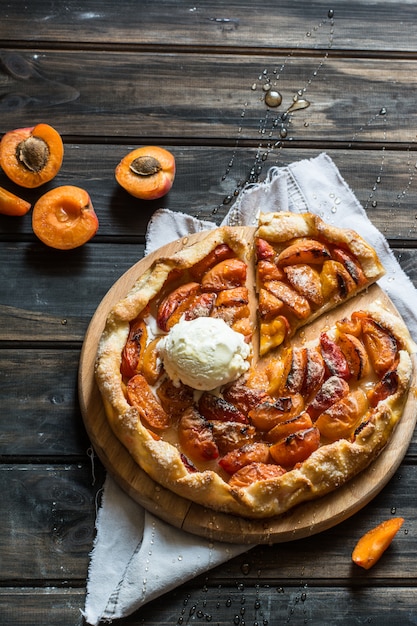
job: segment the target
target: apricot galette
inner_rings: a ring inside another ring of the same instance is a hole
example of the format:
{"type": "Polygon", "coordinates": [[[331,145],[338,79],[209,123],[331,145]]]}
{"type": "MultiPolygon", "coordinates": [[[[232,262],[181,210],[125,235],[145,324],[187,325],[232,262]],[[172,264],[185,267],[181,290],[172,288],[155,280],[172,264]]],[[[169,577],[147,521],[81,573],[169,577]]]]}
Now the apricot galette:
{"type": "Polygon", "coordinates": [[[335,228],[312,214],[273,213],[260,216],[257,228],[219,228],[205,234],[198,242],[170,255],[157,258],[108,316],[96,359],[96,377],[110,426],[133,459],[152,479],[177,494],[212,509],[251,518],[266,518],[284,513],[296,505],[321,496],[340,487],[372,463],[390,439],[403,410],[412,377],[414,344],[402,319],[376,286],[378,298],[365,307],[360,294],[385,273],[374,249],[353,231],[335,228]]]}

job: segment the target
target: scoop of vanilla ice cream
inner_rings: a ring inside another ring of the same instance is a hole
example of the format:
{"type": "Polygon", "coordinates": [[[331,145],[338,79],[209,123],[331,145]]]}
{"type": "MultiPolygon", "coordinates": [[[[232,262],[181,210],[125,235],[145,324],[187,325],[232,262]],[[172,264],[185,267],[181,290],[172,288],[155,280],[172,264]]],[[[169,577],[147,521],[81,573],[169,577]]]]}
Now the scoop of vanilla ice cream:
{"type": "Polygon", "coordinates": [[[243,335],[233,330],[221,319],[206,317],[199,317],[190,321],[182,320],[172,327],[168,334],[160,340],[158,346],[159,354],[168,375],[176,385],[180,382],[198,390],[212,390],[219,386],[235,380],[249,368],[248,358],[252,349],[245,341],[243,335]]]}

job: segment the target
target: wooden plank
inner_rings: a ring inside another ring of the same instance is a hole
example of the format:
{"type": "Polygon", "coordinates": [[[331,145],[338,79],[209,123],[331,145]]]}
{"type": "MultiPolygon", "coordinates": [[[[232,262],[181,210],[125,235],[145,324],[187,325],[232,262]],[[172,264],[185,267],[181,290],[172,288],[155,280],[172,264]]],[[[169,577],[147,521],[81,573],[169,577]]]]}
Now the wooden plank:
{"type": "Polygon", "coordinates": [[[3,463],[0,467],[0,481],[2,497],[2,506],[0,510],[2,566],[0,576],[0,581],[19,581],[22,586],[30,585],[31,581],[50,580],[60,581],[73,579],[85,581],[87,574],[88,554],[91,549],[94,535],[95,503],[96,492],[99,487],[99,480],[93,486],[94,478],[90,465],[14,465],[3,463]]]}
{"type": "MultiPolygon", "coordinates": [[[[315,536],[291,542],[266,546],[258,546],[211,571],[209,575],[212,585],[230,585],[230,581],[243,580],[249,584],[282,585],[304,580],[306,584],[331,584],[332,580],[343,586],[343,580],[354,580],[359,585],[402,585],[413,584],[415,576],[413,544],[417,524],[414,513],[414,505],[409,496],[417,487],[417,466],[404,464],[371,505],[340,525],[315,536]],[[352,566],[351,551],[361,535],[381,521],[395,515],[402,515],[406,519],[392,546],[376,567],[366,572],[352,566]]],[[[19,584],[23,586],[37,585],[42,580],[43,584],[76,581],[78,585],[87,576],[88,556],[93,542],[96,497],[102,478],[97,471],[95,484],[90,465],[13,465],[1,464],[0,469],[0,484],[2,495],[2,506],[0,510],[2,568],[0,574],[1,586],[19,584]]]]}
{"type": "MultiPolygon", "coordinates": [[[[249,177],[252,168],[256,168],[260,180],[264,179],[270,166],[286,166],[295,161],[317,157],[323,150],[319,147],[308,149],[291,147],[291,142],[283,149],[278,148],[267,153],[267,139],[260,143],[259,154],[268,154],[267,160],[257,157],[258,148],[239,147],[205,147],[177,145],[169,148],[176,158],[177,172],[173,187],[166,197],[153,201],[141,201],[132,197],[119,187],[114,177],[114,168],[122,157],[136,145],[141,145],[139,137],[138,143],[125,145],[66,144],[63,167],[57,177],[50,183],[37,190],[25,190],[14,185],[0,171],[0,185],[21,196],[33,204],[46,190],[58,185],[73,184],[86,188],[90,194],[99,219],[99,230],[93,241],[114,241],[118,238],[142,244],[149,219],[159,207],[188,213],[219,224],[232,205],[235,193],[249,177]]],[[[415,237],[417,226],[414,195],[417,179],[413,149],[401,151],[390,149],[388,144],[383,144],[380,150],[340,149],[325,149],[365,209],[371,221],[391,240],[406,240],[415,237]]],[[[46,263],[50,266],[46,276],[37,275],[37,284],[44,284],[56,274],[61,274],[66,283],[71,272],[64,269],[68,261],[77,268],[72,274],[72,279],[91,262],[91,243],[77,250],[66,252],[48,250],[37,241],[26,246],[28,270],[46,263]]],[[[34,241],[30,213],[19,218],[0,215],[0,237],[8,241],[23,237],[34,241]]],[[[7,280],[19,280],[19,274],[9,274],[7,280]]],[[[13,244],[10,243],[10,261],[13,265],[13,244]]],[[[0,266],[0,274],[9,270],[0,266]]],[[[14,303],[13,296],[7,303],[14,303]]],[[[118,264],[123,265],[123,256],[118,264]]]]}
{"type": "Polygon", "coordinates": [[[291,114],[285,121],[286,140],[319,143],[363,141],[411,143],[415,138],[413,131],[417,124],[417,111],[410,86],[417,71],[417,59],[336,58],[322,53],[322,57],[279,54],[273,57],[258,55],[228,55],[140,52],[98,52],[42,50],[7,51],[15,60],[1,68],[0,105],[0,132],[22,126],[22,118],[49,122],[66,137],[94,137],[113,142],[133,140],[175,142],[187,140],[198,145],[200,141],[230,142],[241,125],[239,139],[258,143],[261,132],[272,141],[281,140],[281,117],[300,90],[311,106],[291,114]],[[283,99],[281,107],[268,109],[264,101],[264,86],[268,78],[272,86],[276,82],[283,99]],[[15,72],[13,63],[25,68],[21,76],[15,72]],[[383,108],[385,115],[378,115],[383,108]]]}
{"type": "Polygon", "coordinates": [[[77,375],[79,359],[79,350],[6,350],[0,350],[0,386],[2,393],[0,420],[0,456],[4,458],[11,457],[22,458],[26,456],[40,459],[44,457],[61,458],[78,456],[85,460],[90,444],[79,412],[77,389],[77,375]]]}
{"type": "Polygon", "coordinates": [[[42,0],[28,6],[21,0],[16,0],[7,9],[7,14],[1,25],[0,38],[3,42],[54,42],[58,40],[64,44],[105,44],[141,46],[206,46],[209,41],[211,47],[251,48],[264,47],[271,50],[277,47],[319,48],[326,45],[330,33],[329,6],[334,10],[334,49],[417,51],[416,33],[413,24],[415,17],[412,3],[405,1],[392,3],[388,0],[380,0],[376,7],[363,0],[348,3],[338,0],[333,2],[297,3],[286,0],[277,3],[273,0],[265,0],[262,11],[253,11],[253,4],[247,0],[232,0],[226,5],[220,0],[212,0],[201,5],[191,5],[183,0],[172,3],[167,0],[157,3],[125,1],[121,12],[111,0],[88,2],[88,10],[79,5],[71,9],[42,0]],[[27,28],[29,15],[31,28],[27,28]]]}
{"type": "MultiPolygon", "coordinates": [[[[246,584],[245,580],[216,587],[211,586],[200,577],[193,585],[185,585],[144,606],[132,615],[117,621],[120,626],[169,626],[175,624],[205,623],[220,624],[254,624],[274,626],[278,623],[305,624],[320,626],[327,624],[346,626],[355,626],[359,623],[375,623],[379,626],[390,626],[395,620],[403,626],[415,626],[415,588],[411,586],[372,589],[364,586],[359,590],[355,585],[338,587],[311,587],[301,579],[299,584],[286,580],[276,586],[246,584]]],[[[80,610],[84,607],[85,590],[76,588],[64,589],[55,588],[19,589],[6,587],[0,590],[0,609],[2,617],[2,626],[59,626],[63,624],[82,625],[80,610]]]]}
{"type": "Polygon", "coordinates": [[[46,626],[62,626],[66,624],[74,626],[79,626],[83,623],[80,611],[84,607],[85,599],[85,589],[72,588],[64,589],[48,586],[44,588],[31,587],[27,588],[7,587],[0,589],[0,611],[2,618],[2,626],[46,626]]]}

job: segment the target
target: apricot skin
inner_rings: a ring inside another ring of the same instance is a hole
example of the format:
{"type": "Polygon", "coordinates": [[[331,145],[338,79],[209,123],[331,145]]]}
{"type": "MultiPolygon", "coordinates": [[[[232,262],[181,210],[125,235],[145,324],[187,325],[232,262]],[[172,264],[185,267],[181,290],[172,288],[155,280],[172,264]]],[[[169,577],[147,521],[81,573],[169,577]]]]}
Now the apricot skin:
{"type": "Polygon", "coordinates": [[[0,186],[0,213],[5,215],[14,216],[21,216],[26,214],[31,208],[31,204],[19,197],[5,189],[0,186]]]}
{"type": "Polygon", "coordinates": [[[47,124],[40,123],[33,127],[15,129],[5,133],[0,142],[0,165],[8,178],[21,187],[30,188],[36,188],[47,182],[51,181],[58,173],[62,165],[64,153],[63,143],[60,134],[52,127],[47,124]],[[22,146],[28,141],[35,140],[45,148],[45,153],[40,157],[36,167],[31,169],[25,164],[25,160],[22,156],[22,146]]]}
{"type": "Polygon", "coordinates": [[[91,239],[97,231],[99,223],[88,193],[83,189],[69,185],[55,188],[44,194],[36,203],[33,209],[32,220],[32,227],[35,234],[40,240],[48,246],[56,249],[67,250],[81,246],[91,239]]]}
{"type": "Polygon", "coordinates": [[[115,176],[118,183],[122,187],[131,195],[139,199],[148,200],[159,199],[168,193],[172,186],[175,176],[176,169],[175,158],[169,151],[157,146],[145,146],[134,150],[128,153],[115,168],[115,176]],[[145,160],[146,157],[155,164],[159,164],[152,173],[140,174],[135,170],[134,162],[145,160]]]}

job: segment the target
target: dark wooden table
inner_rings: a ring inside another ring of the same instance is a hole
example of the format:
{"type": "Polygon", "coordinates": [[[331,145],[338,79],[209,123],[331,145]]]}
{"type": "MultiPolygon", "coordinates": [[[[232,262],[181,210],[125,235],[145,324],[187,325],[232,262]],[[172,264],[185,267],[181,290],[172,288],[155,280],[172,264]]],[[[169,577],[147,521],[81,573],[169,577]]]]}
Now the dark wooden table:
{"type": "MultiPolygon", "coordinates": [[[[263,179],[268,168],[328,152],[378,228],[386,235],[402,266],[417,285],[416,129],[417,7],[409,1],[336,0],[332,3],[287,0],[186,2],[182,0],[30,2],[0,0],[0,132],[45,121],[58,129],[65,142],[64,165],[56,179],[42,188],[42,192],[59,184],[74,184],[88,189],[101,223],[94,240],[70,253],[45,248],[32,234],[30,213],[22,218],[0,216],[0,623],[32,626],[81,624],[97,503],[105,472],[92,454],[78,405],[77,372],[81,347],[90,318],[111,284],[143,255],[146,226],[155,209],[164,206],[219,222],[232,204],[235,192],[246,180],[263,179]],[[173,189],[162,201],[143,202],[130,198],[114,181],[114,167],[128,150],[144,143],[165,146],[175,154],[178,172],[173,189]],[[263,85],[275,80],[284,99],[281,109],[265,107],[263,85]],[[297,94],[311,104],[283,120],[279,118],[297,94]]],[[[286,544],[257,547],[147,605],[121,623],[131,625],[216,624],[245,626],[291,624],[416,624],[417,441],[414,437],[400,469],[374,501],[347,521],[319,535],[286,544]],[[352,565],[349,555],[358,538],[370,527],[395,513],[405,518],[404,528],[379,564],[367,573],[352,565]]],[[[41,190],[20,190],[0,172],[0,184],[34,203],[41,190]]]]}

